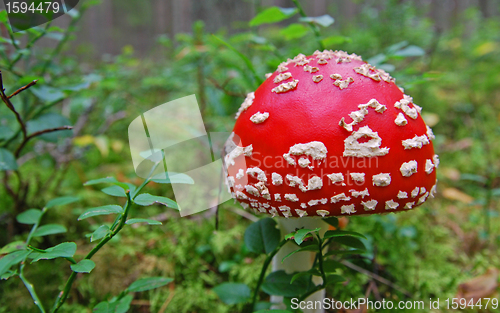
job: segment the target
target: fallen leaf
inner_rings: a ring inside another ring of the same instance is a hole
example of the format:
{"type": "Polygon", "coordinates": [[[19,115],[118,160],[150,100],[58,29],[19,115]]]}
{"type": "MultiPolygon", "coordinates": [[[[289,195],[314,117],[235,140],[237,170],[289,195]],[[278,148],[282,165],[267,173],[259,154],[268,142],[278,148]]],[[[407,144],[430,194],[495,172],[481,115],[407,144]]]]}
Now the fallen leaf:
{"type": "Polygon", "coordinates": [[[471,299],[477,300],[480,298],[486,298],[490,297],[495,293],[498,286],[498,279],[500,272],[497,268],[489,268],[486,273],[480,276],[474,278],[459,285],[457,295],[458,298],[463,298],[467,299],[467,303],[471,299]]]}
{"type": "Polygon", "coordinates": [[[432,127],[436,125],[439,121],[440,120],[439,115],[438,115],[434,113],[430,113],[426,112],[428,113],[422,113],[421,115],[424,120],[425,123],[430,127],[432,127]]]}
{"type": "Polygon", "coordinates": [[[471,203],[474,199],[474,198],[463,192],[455,188],[449,187],[450,188],[446,188],[442,191],[442,195],[446,198],[450,200],[456,200],[467,204],[471,203]]]}
{"type": "Polygon", "coordinates": [[[460,175],[461,175],[460,171],[454,168],[440,168],[440,171],[444,176],[453,181],[457,181],[460,179],[460,175]]]}

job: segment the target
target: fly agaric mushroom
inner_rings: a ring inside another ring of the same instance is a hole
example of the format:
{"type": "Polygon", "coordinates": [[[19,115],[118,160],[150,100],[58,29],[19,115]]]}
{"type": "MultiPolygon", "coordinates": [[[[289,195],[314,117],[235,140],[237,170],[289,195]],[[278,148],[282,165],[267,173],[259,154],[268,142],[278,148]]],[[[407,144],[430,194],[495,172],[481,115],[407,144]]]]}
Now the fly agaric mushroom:
{"type": "Polygon", "coordinates": [[[431,142],[435,137],[419,114],[421,110],[388,73],[362,61],[361,57],[341,51],[316,51],[311,57],[301,54],[280,64],[275,72],[267,75],[267,79],[256,91],[248,94],[237,114],[233,135],[240,138],[237,143],[232,136],[228,141],[225,159],[229,185],[234,196],[245,208],[251,207],[255,212],[280,217],[279,224],[289,232],[306,222],[312,229],[310,219],[320,224],[323,217],[410,211],[423,203],[436,192],[436,179],[435,168],[440,164],[431,142]]]}

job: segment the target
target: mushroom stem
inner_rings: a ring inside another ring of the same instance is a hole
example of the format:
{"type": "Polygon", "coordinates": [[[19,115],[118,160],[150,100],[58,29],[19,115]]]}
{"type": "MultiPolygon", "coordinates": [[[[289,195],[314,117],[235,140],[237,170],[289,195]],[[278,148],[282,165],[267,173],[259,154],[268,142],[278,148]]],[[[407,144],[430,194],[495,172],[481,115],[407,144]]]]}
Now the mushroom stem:
{"type": "MultiPolygon", "coordinates": [[[[287,242],[278,252],[273,259],[272,268],[273,271],[283,270],[287,273],[300,272],[309,270],[313,265],[316,253],[304,251],[305,252],[299,252],[286,259],[282,263],[282,260],[285,256],[299,248],[294,242],[287,242]]],[[[328,224],[320,218],[313,217],[289,218],[278,217],[277,220],[281,233],[283,239],[285,235],[294,231],[298,228],[314,229],[319,227],[321,237],[328,229],[328,224]]],[[[305,301],[323,301],[325,294],[325,290],[323,289],[309,296],[305,301]]],[[[278,296],[271,296],[271,302],[276,304],[271,308],[278,309],[285,309],[285,308],[282,302],[284,297],[278,296]]],[[[321,308],[317,309],[308,309],[302,311],[305,313],[324,313],[324,309],[321,308]]],[[[313,282],[317,285],[322,284],[323,281],[321,277],[313,276],[313,282]]]]}

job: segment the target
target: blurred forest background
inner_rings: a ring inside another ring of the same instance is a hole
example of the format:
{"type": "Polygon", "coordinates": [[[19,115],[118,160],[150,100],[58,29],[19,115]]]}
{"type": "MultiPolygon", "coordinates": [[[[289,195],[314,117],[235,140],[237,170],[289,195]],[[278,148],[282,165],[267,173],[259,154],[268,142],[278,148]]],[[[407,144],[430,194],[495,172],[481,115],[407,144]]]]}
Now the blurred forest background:
{"type": "MultiPolygon", "coordinates": [[[[137,186],[141,184],[132,167],[127,135],[128,124],[143,112],[168,101],[194,93],[197,97],[208,131],[231,131],[235,114],[247,93],[256,89],[258,83],[240,55],[222,43],[221,38],[250,60],[260,78],[276,69],[279,63],[300,53],[310,55],[320,47],[311,29],[295,15],[276,23],[249,26],[249,21],[269,6],[294,7],[293,2],[285,0],[165,0],[82,0],[76,11],[51,23],[9,36],[5,11],[0,12],[0,66],[7,95],[37,78],[39,83],[11,100],[27,123],[28,133],[57,126],[72,125],[74,129],[35,137],[24,145],[15,116],[3,103],[0,107],[0,179],[0,257],[17,250],[27,238],[30,228],[15,218],[31,208],[41,208],[54,197],[75,196],[79,202],[49,210],[42,222],[63,225],[64,230],[33,238],[31,244],[42,250],[68,240],[79,244],[74,258],[81,258],[96,245],[88,240],[102,225],[114,222],[108,215],[77,222],[83,208],[125,202],[123,195],[100,185],[82,186],[88,180],[109,176],[137,186]]],[[[437,137],[433,144],[440,157],[438,196],[410,213],[346,218],[342,227],[365,234],[367,253],[342,258],[357,267],[343,267],[338,270],[348,281],[337,287],[327,289],[327,296],[342,299],[361,297],[420,300],[456,297],[499,297],[500,241],[500,42],[500,0],[347,1],[313,0],[300,2],[308,16],[332,15],[336,22],[318,26],[325,48],[356,53],[372,64],[388,71],[423,110],[422,116],[437,137]],[[391,285],[381,283],[374,275],[392,281],[391,285]]],[[[164,287],[130,295],[130,312],[239,312],[241,304],[228,305],[211,289],[224,282],[242,282],[254,287],[265,256],[252,253],[243,242],[245,228],[257,218],[230,201],[219,209],[220,229],[215,231],[215,210],[180,219],[178,212],[161,205],[131,208],[131,215],[162,221],[163,226],[129,224],[93,258],[97,267],[89,274],[79,274],[62,312],[89,312],[101,301],[112,299],[138,278],[146,276],[172,277],[174,281],[164,287]]],[[[71,272],[65,259],[39,261],[26,267],[26,277],[34,284],[42,302],[49,308],[71,272]]],[[[28,291],[16,276],[0,282],[0,312],[37,312],[28,291]]],[[[170,186],[153,182],[144,188],[149,194],[174,198],[170,186]]]]}

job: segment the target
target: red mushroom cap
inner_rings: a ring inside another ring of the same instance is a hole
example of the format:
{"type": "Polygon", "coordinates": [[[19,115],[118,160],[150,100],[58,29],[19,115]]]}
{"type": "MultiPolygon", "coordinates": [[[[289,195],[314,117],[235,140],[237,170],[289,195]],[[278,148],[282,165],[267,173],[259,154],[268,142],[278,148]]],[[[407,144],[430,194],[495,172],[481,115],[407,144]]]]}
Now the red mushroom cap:
{"type": "Polygon", "coordinates": [[[232,150],[225,157],[229,185],[234,196],[245,207],[250,206],[258,212],[287,217],[355,215],[404,211],[422,204],[436,192],[436,177],[435,170],[439,162],[431,141],[435,138],[431,130],[424,122],[420,115],[421,108],[395,84],[395,80],[389,74],[366,63],[359,56],[341,51],[325,51],[317,51],[311,56],[299,55],[279,65],[276,72],[269,74],[265,82],[253,93],[248,94],[237,114],[234,135],[229,141],[232,150]]]}

